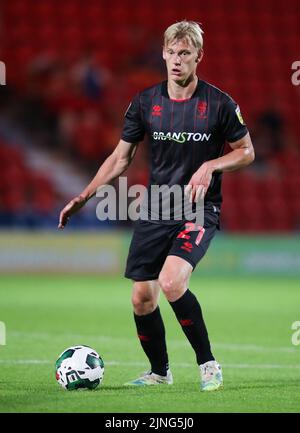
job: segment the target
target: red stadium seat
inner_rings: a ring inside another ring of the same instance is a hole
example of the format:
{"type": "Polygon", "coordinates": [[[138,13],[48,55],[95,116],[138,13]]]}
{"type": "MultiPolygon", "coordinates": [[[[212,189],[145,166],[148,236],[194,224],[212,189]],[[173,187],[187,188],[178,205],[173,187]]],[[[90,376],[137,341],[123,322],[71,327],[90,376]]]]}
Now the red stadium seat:
{"type": "MultiPolygon", "coordinates": [[[[200,68],[200,76],[229,93],[239,104],[250,130],[257,116],[274,99],[279,102],[278,108],[286,124],[284,139],[285,152],[274,156],[268,166],[273,175],[259,173],[251,169],[224,175],[224,197],[223,216],[225,228],[236,230],[262,231],[267,230],[284,230],[299,227],[299,197],[300,181],[299,177],[300,157],[295,150],[290,150],[293,139],[297,148],[300,134],[300,107],[298,103],[300,87],[291,85],[291,65],[299,53],[300,38],[298,29],[299,13],[299,1],[293,0],[285,3],[279,0],[265,2],[254,0],[250,3],[227,0],[226,7],[217,7],[211,2],[200,2],[192,0],[184,4],[170,0],[146,2],[131,2],[123,0],[114,0],[113,4],[98,0],[81,1],[77,0],[41,0],[15,0],[2,2],[2,20],[5,38],[1,41],[3,53],[7,59],[9,82],[23,92],[28,81],[28,66],[39,56],[49,52],[61,56],[63,67],[93,50],[102,65],[117,74],[119,87],[109,89],[110,99],[103,104],[104,110],[112,112],[116,119],[121,119],[124,103],[141,84],[161,74],[135,64],[144,60],[154,39],[161,41],[161,33],[166,26],[183,18],[192,19],[203,23],[205,56],[200,68]],[[121,68],[126,68],[126,81],[119,77],[121,68]],[[297,138],[290,139],[291,134],[297,138]]],[[[23,160],[23,155],[17,150],[0,143],[0,177],[2,185],[8,185],[11,178],[20,183],[25,179],[30,186],[35,184],[32,173],[23,160]],[[15,167],[11,168],[9,159],[14,159],[15,167]]],[[[52,96],[47,103],[50,110],[55,106],[57,113],[67,109],[79,114],[90,105],[86,98],[66,92],[52,96]]],[[[96,135],[101,132],[96,130],[78,133],[77,151],[89,161],[98,152],[96,135]]],[[[54,198],[53,187],[43,183],[49,194],[39,193],[33,187],[35,203],[40,203],[40,208],[46,209],[54,198]]],[[[17,192],[11,191],[5,195],[6,205],[12,209],[22,205],[22,201],[17,192]]]]}

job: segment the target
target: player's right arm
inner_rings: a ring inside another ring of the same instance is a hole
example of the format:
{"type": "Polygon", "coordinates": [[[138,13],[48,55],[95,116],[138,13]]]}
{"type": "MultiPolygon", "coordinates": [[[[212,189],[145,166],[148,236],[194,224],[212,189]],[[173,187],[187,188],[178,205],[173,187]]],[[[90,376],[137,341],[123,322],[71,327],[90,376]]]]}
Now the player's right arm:
{"type": "Polygon", "coordinates": [[[100,167],[94,178],[80,194],[74,198],[64,207],[60,213],[58,228],[63,229],[71,216],[84,206],[88,200],[96,194],[98,188],[110,183],[124,173],[133,159],[138,145],[138,143],[130,143],[121,139],[113,152],[104,162],[100,167]]]}

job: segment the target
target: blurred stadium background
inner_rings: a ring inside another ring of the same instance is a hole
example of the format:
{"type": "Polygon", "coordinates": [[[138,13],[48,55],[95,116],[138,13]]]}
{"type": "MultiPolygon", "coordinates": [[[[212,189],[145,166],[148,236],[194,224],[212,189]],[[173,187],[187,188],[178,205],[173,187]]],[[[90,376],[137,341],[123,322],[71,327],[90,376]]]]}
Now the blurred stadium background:
{"type": "MultiPolygon", "coordinates": [[[[125,224],[97,221],[96,212],[97,199],[92,200],[72,221],[64,233],[56,230],[60,208],[80,192],[118,141],[125,111],[133,95],[139,90],[163,79],[165,71],[161,53],[162,35],[165,28],[172,23],[186,18],[202,23],[205,32],[204,43],[205,56],[198,75],[229,93],[238,102],[251,133],[256,151],[256,162],[244,171],[224,175],[224,202],[222,216],[222,230],[198,271],[209,274],[264,274],[300,275],[299,231],[300,227],[300,87],[292,84],[292,62],[299,60],[300,35],[299,31],[300,5],[298,0],[226,0],[177,2],[172,0],[153,0],[148,2],[115,0],[39,0],[1,0],[0,5],[0,60],[6,64],[6,84],[0,87],[0,272],[32,271],[122,273],[130,235],[130,227],[125,224]]],[[[147,147],[141,144],[134,163],[127,174],[129,184],[147,184],[147,147]]]]}

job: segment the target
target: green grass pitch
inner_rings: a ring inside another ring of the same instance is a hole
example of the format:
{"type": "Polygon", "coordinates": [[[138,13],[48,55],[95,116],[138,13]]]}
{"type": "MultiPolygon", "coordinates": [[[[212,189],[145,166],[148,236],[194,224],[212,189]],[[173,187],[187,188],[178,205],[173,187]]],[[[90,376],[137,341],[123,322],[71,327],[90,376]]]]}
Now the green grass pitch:
{"type": "Polygon", "coordinates": [[[201,303],[216,358],[223,365],[224,389],[213,393],[200,393],[199,388],[199,373],[193,352],[185,338],[168,304],[162,296],[160,303],[166,327],[170,363],[174,378],[174,386],[138,388],[122,387],[123,383],[136,377],[149,367],[136,337],[130,301],[131,283],[125,278],[76,275],[7,275],[0,278],[0,320],[6,324],[6,345],[0,346],[0,412],[154,412],[300,412],[300,346],[292,346],[292,323],[300,319],[300,286],[299,279],[257,277],[213,278],[193,276],[190,285],[191,290],[196,293],[201,303]],[[54,374],[54,363],[58,355],[70,345],[89,344],[102,355],[105,363],[104,383],[94,391],[64,391],[56,382],[54,374]]]}

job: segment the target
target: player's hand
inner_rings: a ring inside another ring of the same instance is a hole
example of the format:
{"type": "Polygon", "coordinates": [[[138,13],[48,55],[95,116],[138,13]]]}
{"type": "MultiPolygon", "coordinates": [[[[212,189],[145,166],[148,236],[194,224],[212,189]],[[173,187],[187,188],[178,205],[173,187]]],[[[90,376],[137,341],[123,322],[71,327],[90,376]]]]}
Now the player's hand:
{"type": "Polygon", "coordinates": [[[85,198],[81,196],[77,196],[68,203],[63,209],[60,213],[59,220],[58,228],[63,229],[66,225],[70,217],[71,216],[84,206],[86,202],[85,198]]]}
{"type": "Polygon", "coordinates": [[[213,169],[209,162],[206,162],[201,165],[199,169],[194,173],[185,189],[185,194],[188,198],[190,203],[196,202],[200,199],[203,200],[211,182],[213,171],[213,169]]]}

